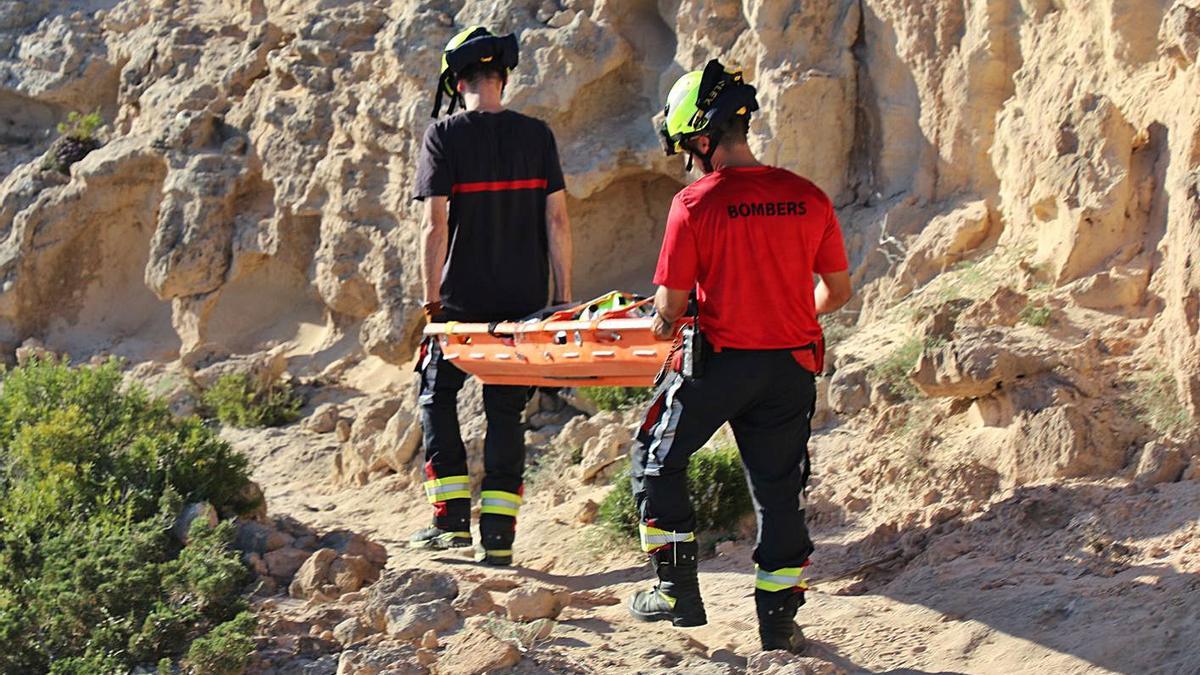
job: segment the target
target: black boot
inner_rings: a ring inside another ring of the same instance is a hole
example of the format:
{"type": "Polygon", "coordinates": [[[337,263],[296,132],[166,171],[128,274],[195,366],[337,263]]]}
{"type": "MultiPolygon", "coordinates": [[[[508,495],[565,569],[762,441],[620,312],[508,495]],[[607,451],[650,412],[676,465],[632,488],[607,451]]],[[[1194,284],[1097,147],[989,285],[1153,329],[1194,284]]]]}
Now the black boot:
{"type": "Polygon", "coordinates": [[[435,525],[415,532],[411,535],[409,541],[409,547],[440,550],[472,546],[473,540],[469,530],[459,531],[449,531],[441,529],[435,525]]]}
{"type": "Polygon", "coordinates": [[[804,592],[798,589],[789,589],[772,592],[756,589],[755,594],[756,607],[759,624],[759,633],[764,651],[783,650],[799,654],[804,650],[805,639],[799,627],[793,621],[799,607],[805,603],[804,592]]]}
{"type": "Polygon", "coordinates": [[[652,621],[669,620],[676,627],[692,627],[705,625],[707,621],[698,583],[697,557],[697,544],[693,542],[680,542],[664,548],[651,555],[651,563],[659,582],[653,589],[636,592],[630,600],[628,608],[631,615],[640,621],[652,621]]]}

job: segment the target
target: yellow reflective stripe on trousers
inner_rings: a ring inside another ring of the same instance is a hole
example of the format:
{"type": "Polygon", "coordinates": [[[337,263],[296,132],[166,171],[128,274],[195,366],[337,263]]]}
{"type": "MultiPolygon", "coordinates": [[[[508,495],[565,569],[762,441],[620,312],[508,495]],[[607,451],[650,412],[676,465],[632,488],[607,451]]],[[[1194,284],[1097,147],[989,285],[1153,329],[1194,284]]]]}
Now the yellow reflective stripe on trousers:
{"type": "Polygon", "coordinates": [[[796,588],[803,590],[808,590],[807,582],[802,578],[803,568],[799,567],[793,568],[783,568],[776,570],[764,570],[756,566],[756,588],[770,592],[796,588]]]}
{"type": "Polygon", "coordinates": [[[486,490],[481,493],[481,514],[488,513],[516,517],[523,500],[521,496],[517,494],[503,491],[486,490]]]}
{"type": "Polygon", "coordinates": [[[431,503],[435,503],[452,499],[470,499],[470,482],[468,476],[453,476],[429,480],[424,483],[424,488],[428,499],[431,503]]]}
{"type": "Polygon", "coordinates": [[[688,542],[695,541],[694,533],[690,532],[671,532],[652,527],[643,523],[639,525],[642,547],[645,552],[650,552],[664,545],[679,542],[688,542]]]}

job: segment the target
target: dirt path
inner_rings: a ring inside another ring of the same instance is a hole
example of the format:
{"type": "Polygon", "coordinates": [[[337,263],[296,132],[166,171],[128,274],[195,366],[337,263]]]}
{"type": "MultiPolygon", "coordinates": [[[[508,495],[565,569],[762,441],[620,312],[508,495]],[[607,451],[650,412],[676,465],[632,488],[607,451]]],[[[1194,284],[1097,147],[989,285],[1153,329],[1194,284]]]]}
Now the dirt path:
{"type": "MultiPolygon", "coordinates": [[[[815,531],[819,548],[811,569],[815,588],[798,617],[811,644],[809,653],[852,673],[1094,673],[1123,672],[1200,673],[1200,652],[1180,630],[1200,619],[1200,570],[1193,568],[1200,545],[1191,546],[1200,530],[1186,515],[1200,513],[1200,489],[1182,482],[1172,494],[1154,494],[1140,507],[1152,516],[1158,533],[1142,539],[1145,544],[1167,537],[1153,552],[1163,558],[1163,546],[1184,554],[1155,567],[1101,557],[1073,560],[1047,544],[1067,536],[1006,525],[1007,509],[1053,520],[1071,517],[1055,511],[1093,502],[1102,520],[1111,501],[1116,518],[1130,510],[1103,487],[1089,486],[1056,502],[1045,495],[1015,495],[992,506],[997,515],[928,530],[920,557],[871,565],[855,548],[871,538],[853,524],[815,531]],[[1155,515],[1156,503],[1170,512],[1155,515]]],[[[407,533],[427,524],[428,512],[418,488],[397,475],[357,488],[332,490],[322,470],[337,447],[320,436],[286,431],[232,434],[231,440],[250,454],[272,510],[322,529],[345,527],[362,532],[389,547],[391,569],[420,568],[448,572],[470,583],[538,582],[593,594],[596,606],[566,608],[552,638],[528,652],[514,673],[744,672],[757,644],[752,595],[751,542],[742,541],[723,546],[720,554],[701,562],[701,580],[710,624],[690,631],[632,621],[624,611],[623,600],[649,580],[649,571],[633,544],[615,545],[574,520],[582,500],[601,496],[603,488],[580,488],[572,499],[556,504],[550,494],[530,494],[522,511],[516,567],[504,571],[472,565],[465,556],[409,550],[402,545],[407,533]]]]}

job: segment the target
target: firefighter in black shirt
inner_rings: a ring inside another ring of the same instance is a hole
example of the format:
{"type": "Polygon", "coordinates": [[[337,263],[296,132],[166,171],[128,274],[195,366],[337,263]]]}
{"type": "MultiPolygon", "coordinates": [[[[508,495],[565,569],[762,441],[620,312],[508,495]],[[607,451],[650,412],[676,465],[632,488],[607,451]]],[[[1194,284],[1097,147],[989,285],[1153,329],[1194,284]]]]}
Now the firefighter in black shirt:
{"type": "MultiPolygon", "coordinates": [[[[456,35],[445,48],[433,115],[436,119],[446,96],[451,114],[460,104],[465,110],[429,125],[423,143],[414,198],[424,201],[423,258],[425,313],[431,321],[487,322],[521,318],[546,307],[552,276],[554,305],[571,301],[571,241],[562,173],[553,134],[544,122],[503,108],[501,98],[509,70],[518,64],[516,36],[494,36],[484,27],[472,27],[456,35]]],[[[471,498],[466,454],[455,409],[466,375],[443,358],[436,340],[425,341],[418,364],[421,411],[426,462],[425,492],[435,511],[433,525],[412,535],[410,546],[444,548],[471,546],[470,518],[471,498]]],[[[494,566],[511,564],[517,512],[522,500],[524,441],[520,420],[529,389],[525,387],[484,385],[483,394],[487,424],[480,514],[481,560],[494,566]]]]}

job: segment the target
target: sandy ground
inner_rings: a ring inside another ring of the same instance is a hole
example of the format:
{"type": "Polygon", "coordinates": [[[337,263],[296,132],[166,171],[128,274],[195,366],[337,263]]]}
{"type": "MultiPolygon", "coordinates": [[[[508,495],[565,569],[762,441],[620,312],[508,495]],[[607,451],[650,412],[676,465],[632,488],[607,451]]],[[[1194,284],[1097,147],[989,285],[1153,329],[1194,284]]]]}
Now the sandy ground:
{"type": "MultiPolygon", "coordinates": [[[[947,508],[923,519],[902,516],[906,508],[875,495],[877,504],[858,514],[828,513],[834,489],[861,479],[859,467],[839,464],[839,434],[816,435],[813,447],[821,480],[814,491],[825,494],[825,511],[814,512],[812,527],[818,547],[811,569],[814,589],[797,617],[809,641],[809,653],[853,673],[1152,673],[1196,675],[1200,667],[1200,487],[1195,481],[1140,488],[1118,480],[1030,486],[1002,491],[958,514],[947,508]]],[[[529,493],[521,516],[514,569],[484,569],[455,554],[412,551],[403,546],[407,534],[429,522],[428,508],[411,476],[394,475],[358,488],[331,488],[328,468],[338,445],[331,438],[290,429],[247,432],[227,430],[225,436],[250,456],[273,515],[287,514],[318,528],[348,527],[387,545],[390,569],[421,568],[450,572],[464,580],[504,579],[547,583],[596,594],[598,607],[566,609],[551,639],[531,649],[512,673],[743,672],[757,647],[752,592],[751,541],[742,538],[701,563],[701,582],[709,617],[708,626],[686,630],[634,621],[625,614],[623,600],[649,580],[649,571],[634,543],[615,541],[597,527],[580,525],[575,516],[586,498],[600,499],[607,488],[581,486],[575,478],[557,476],[529,493]]]]}

